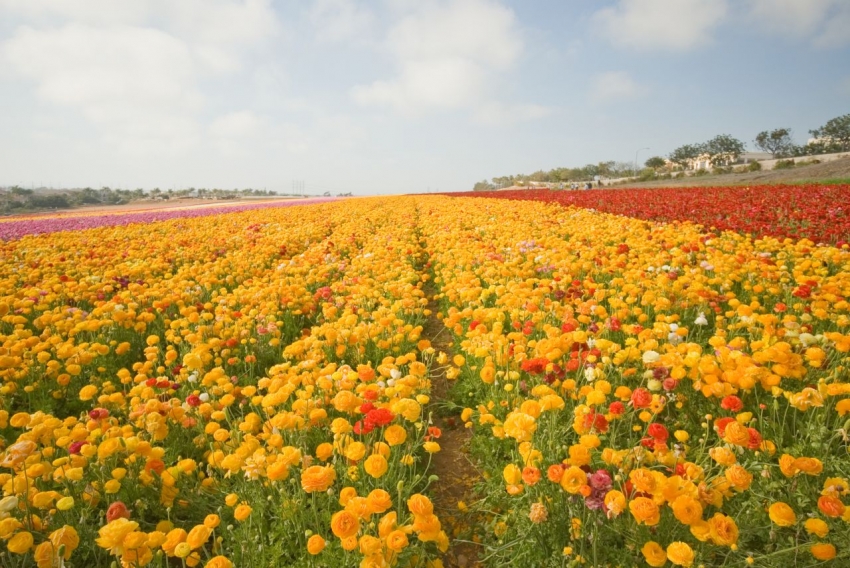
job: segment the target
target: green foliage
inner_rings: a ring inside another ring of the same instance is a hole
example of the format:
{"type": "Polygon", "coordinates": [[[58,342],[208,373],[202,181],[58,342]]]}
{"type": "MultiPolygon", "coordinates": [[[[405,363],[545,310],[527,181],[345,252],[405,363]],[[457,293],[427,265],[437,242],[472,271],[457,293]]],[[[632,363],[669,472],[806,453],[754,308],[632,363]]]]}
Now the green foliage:
{"type": "Polygon", "coordinates": [[[746,170],[750,172],[754,172],[761,171],[762,169],[762,165],[761,163],[757,161],[753,161],[746,166],[746,170]]]}
{"type": "Polygon", "coordinates": [[[755,147],[765,152],[771,153],[774,158],[784,157],[794,153],[795,146],[791,137],[791,128],[779,128],[771,131],[763,131],[758,134],[754,141],[755,147]]]}
{"type": "Polygon", "coordinates": [[[779,160],[775,163],[774,168],[778,170],[785,169],[792,169],[797,165],[793,159],[788,159],[786,160],[779,160]]]}
{"type": "Polygon", "coordinates": [[[651,168],[655,169],[664,167],[666,163],[663,157],[657,156],[653,156],[646,160],[645,165],[647,168],[651,168]]]}
{"type": "Polygon", "coordinates": [[[490,191],[496,188],[494,185],[485,180],[475,183],[472,191],[490,191]]]}
{"type": "Polygon", "coordinates": [[[840,151],[845,151],[850,149],[850,114],[846,114],[832,119],[819,128],[809,131],[813,137],[823,139],[826,144],[836,147],[840,151]]]}

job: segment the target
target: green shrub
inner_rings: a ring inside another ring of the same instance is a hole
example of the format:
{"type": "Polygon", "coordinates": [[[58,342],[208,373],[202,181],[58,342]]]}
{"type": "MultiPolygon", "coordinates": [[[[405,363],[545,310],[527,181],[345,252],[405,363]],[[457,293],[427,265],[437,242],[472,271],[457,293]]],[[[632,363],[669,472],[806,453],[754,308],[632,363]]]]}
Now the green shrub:
{"type": "Polygon", "coordinates": [[[795,167],[795,161],[792,159],[785,160],[779,160],[774,164],[774,169],[790,169],[795,167]]]}
{"type": "Polygon", "coordinates": [[[699,177],[709,175],[712,173],[707,169],[700,169],[696,171],[694,175],[699,177]]]}
{"type": "Polygon", "coordinates": [[[762,169],[762,165],[761,163],[757,161],[753,161],[746,165],[746,170],[750,172],[754,172],[761,171],[762,169]]]}

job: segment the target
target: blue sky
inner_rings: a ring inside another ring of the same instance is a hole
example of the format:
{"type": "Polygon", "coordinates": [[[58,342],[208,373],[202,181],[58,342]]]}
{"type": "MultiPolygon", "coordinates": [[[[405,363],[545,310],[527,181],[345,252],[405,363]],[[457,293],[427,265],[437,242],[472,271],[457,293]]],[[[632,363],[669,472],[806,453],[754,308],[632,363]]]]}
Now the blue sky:
{"type": "Polygon", "coordinates": [[[477,181],[494,176],[611,160],[631,161],[640,147],[640,161],[725,132],[751,143],[759,130],[791,126],[798,144],[806,141],[809,130],[850,111],[850,8],[848,0],[618,0],[602,2],[544,0],[516,2],[492,0],[242,0],[0,0],[0,185],[149,188],[198,187],[291,189],[293,180],[305,180],[308,192],[388,193],[467,190],[477,181]]]}

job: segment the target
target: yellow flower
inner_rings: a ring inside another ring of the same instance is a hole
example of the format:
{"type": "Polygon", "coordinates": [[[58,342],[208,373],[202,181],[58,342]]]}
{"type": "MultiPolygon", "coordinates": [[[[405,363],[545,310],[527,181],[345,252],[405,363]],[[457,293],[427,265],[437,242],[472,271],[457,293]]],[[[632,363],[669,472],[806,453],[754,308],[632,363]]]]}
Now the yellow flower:
{"type": "Polygon", "coordinates": [[[333,483],[336,478],[336,472],[332,466],[311,466],[302,471],[301,478],[302,487],[306,493],[321,492],[326,491],[333,483]]]}
{"type": "Polygon", "coordinates": [[[814,558],[821,561],[827,561],[836,557],[836,549],[834,545],[827,543],[819,543],[817,544],[813,544],[810,550],[814,558]]]}
{"type": "Polygon", "coordinates": [[[394,552],[399,552],[408,546],[408,539],[406,533],[401,530],[393,530],[386,538],[387,547],[394,552]]]}
{"type": "Polygon", "coordinates": [[[814,518],[810,518],[805,521],[804,527],[808,534],[813,534],[821,538],[825,537],[829,531],[829,527],[827,523],[820,519],[814,518]]]}
{"type": "Polygon", "coordinates": [[[709,531],[709,537],[714,544],[721,546],[732,546],[736,544],[739,536],[739,529],[733,518],[720,513],[715,513],[713,517],[708,521],[709,531]]]}
{"type": "Polygon", "coordinates": [[[530,441],[532,436],[537,428],[536,421],[533,416],[521,412],[515,411],[508,415],[504,423],[504,430],[506,435],[514,439],[518,442],[530,441]]]}
{"type": "Polygon", "coordinates": [[[374,489],[366,498],[369,509],[372,514],[379,514],[384,512],[392,507],[392,499],[389,493],[382,489],[374,489]]]}
{"type": "Polygon", "coordinates": [[[686,525],[690,525],[702,519],[703,510],[702,506],[698,501],[687,495],[680,495],[671,503],[671,507],[676,518],[682,523],[686,525]]]}
{"type": "Polygon", "coordinates": [[[181,528],[174,528],[167,533],[165,541],[161,545],[162,550],[169,556],[174,556],[177,545],[184,542],[187,536],[187,532],[181,528]]]}
{"type": "Polygon", "coordinates": [[[423,444],[423,449],[427,452],[432,454],[440,451],[440,445],[436,442],[432,441],[428,441],[423,444]]]}
{"type": "Polygon", "coordinates": [[[413,515],[423,516],[433,514],[433,505],[429,498],[421,494],[414,494],[408,499],[407,504],[408,508],[413,515]]]}
{"type": "Polygon", "coordinates": [[[319,535],[315,534],[308,539],[307,546],[308,553],[312,555],[317,555],[323,551],[326,545],[325,539],[319,535]]]}
{"type": "Polygon", "coordinates": [[[680,566],[688,567],[692,566],[695,556],[693,550],[687,543],[681,542],[672,542],[666,549],[668,559],[674,564],[680,566]]]}
{"type": "Polygon", "coordinates": [[[580,492],[583,487],[587,485],[587,474],[581,469],[575,466],[571,466],[565,470],[560,480],[560,484],[563,490],[571,494],[576,494],[580,492]]]}
{"type": "Polygon", "coordinates": [[[212,533],[213,529],[202,524],[203,525],[196,525],[187,535],[186,541],[193,550],[203,546],[209,538],[212,533]]]}
{"type": "Polygon", "coordinates": [[[657,568],[663,566],[667,560],[667,555],[663,548],[655,541],[647,541],[641,549],[641,551],[648,565],[657,568]]]}
{"type": "Polygon", "coordinates": [[[135,531],[139,526],[137,522],[131,521],[123,517],[119,517],[100,529],[99,532],[100,537],[96,541],[100,547],[109,550],[111,554],[121,554],[125,537],[135,531]]]}
{"type": "Polygon", "coordinates": [[[228,558],[224,556],[219,555],[212,558],[205,564],[205,568],[232,568],[233,566],[232,562],[228,558]]]}
{"type": "Polygon", "coordinates": [[[358,518],[350,512],[343,510],[334,514],[331,519],[331,529],[334,535],[341,539],[356,536],[360,529],[360,522],[358,518]]]}
{"type": "Polygon", "coordinates": [[[796,515],[789,505],[783,502],[778,502],[771,505],[768,510],[771,521],[781,527],[786,527],[793,526],[796,522],[796,515]]]}
{"type": "Polygon", "coordinates": [[[364,471],[372,477],[376,479],[381,477],[388,471],[388,464],[386,459],[383,455],[377,454],[373,454],[366,459],[364,463],[364,471]]]}
{"type": "Polygon", "coordinates": [[[26,554],[31,550],[34,541],[32,533],[25,531],[16,534],[7,542],[6,546],[9,552],[16,554],[26,554]]]}
{"type": "Polygon", "coordinates": [[[660,520],[660,512],[658,507],[653,500],[645,497],[637,497],[629,502],[629,509],[636,521],[640,524],[645,524],[648,526],[655,526],[660,520]]]}
{"type": "Polygon", "coordinates": [[[252,513],[252,509],[249,505],[245,504],[241,504],[235,508],[234,513],[234,518],[238,521],[243,521],[247,519],[252,513]]]}

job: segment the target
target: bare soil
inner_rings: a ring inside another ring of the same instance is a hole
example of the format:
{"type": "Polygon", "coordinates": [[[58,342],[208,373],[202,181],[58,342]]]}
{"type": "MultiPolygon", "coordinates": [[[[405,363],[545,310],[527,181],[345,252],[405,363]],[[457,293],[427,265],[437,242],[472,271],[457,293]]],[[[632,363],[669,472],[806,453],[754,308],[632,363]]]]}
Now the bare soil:
{"type": "Polygon", "coordinates": [[[753,185],[774,184],[842,179],[850,179],[850,158],[843,158],[837,160],[816,164],[795,167],[790,169],[770,170],[765,171],[702,176],[698,177],[686,177],[664,180],[630,183],[610,187],[611,189],[630,188],[714,186],[735,185],[753,185]]]}
{"type": "MultiPolygon", "coordinates": [[[[471,435],[457,416],[437,416],[434,423],[442,432],[439,442],[441,450],[433,456],[431,466],[439,481],[433,485],[435,510],[450,538],[450,546],[442,559],[446,568],[473,568],[481,566],[478,560],[479,546],[466,540],[469,536],[471,520],[457,508],[460,501],[469,504],[474,500],[473,486],[482,476],[470,459],[467,448],[471,435]]],[[[423,331],[423,337],[428,338],[434,350],[446,352],[450,359],[454,356],[451,335],[437,316],[438,307],[434,298],[435,288],[429,281],[424,287],[429,303],[431,313],[423,331]]],[[[446,400],[450,385],[443,367],[431,378],[431,403],[439,406],[440,402],[446,400]]]]}

